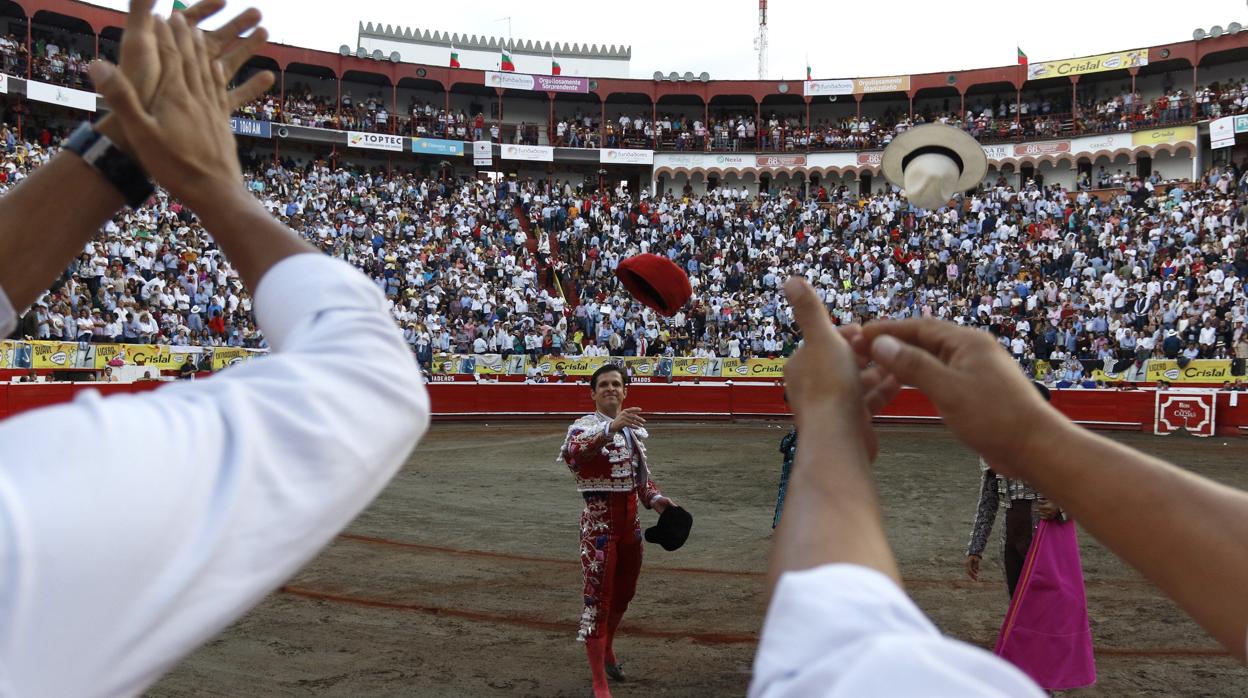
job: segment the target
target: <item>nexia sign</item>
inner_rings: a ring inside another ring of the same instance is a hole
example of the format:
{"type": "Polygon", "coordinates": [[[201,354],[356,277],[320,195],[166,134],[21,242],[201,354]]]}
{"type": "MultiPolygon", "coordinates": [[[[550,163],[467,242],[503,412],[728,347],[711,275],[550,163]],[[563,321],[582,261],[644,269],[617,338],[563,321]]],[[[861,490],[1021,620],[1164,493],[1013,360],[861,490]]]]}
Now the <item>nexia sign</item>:
{"type": "Polygon", "coordinates": [[[231,130],[236,134],[264,138],[272,138],[271,122],[267,121],[261,121],[235,117],[230,117],[231,130]]]}

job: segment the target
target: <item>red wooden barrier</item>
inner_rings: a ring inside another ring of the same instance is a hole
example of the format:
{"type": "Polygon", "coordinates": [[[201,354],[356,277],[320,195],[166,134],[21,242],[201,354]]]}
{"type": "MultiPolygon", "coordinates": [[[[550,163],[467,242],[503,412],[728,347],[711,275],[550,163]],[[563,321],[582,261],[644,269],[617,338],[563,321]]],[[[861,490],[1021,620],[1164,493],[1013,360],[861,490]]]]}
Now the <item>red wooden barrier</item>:
{"type": "MultiPolygon", "coordinates": [[[[584,384],[458,383],[432,383],[428,386],[436,419],[525,419],[573,416],[593,411],[588,386],[584,384]]],[[[783,417],[790,414],[783,398],[783,386],[772,383],[744,382],[634,384],[629,390],[628,403],[655,418],[729,419],[755,417],[783,417]]],[[[1070,418],[1095,429],[1151,430],[1154,422],[1154,390],[1053,390],[1053,405],[1070,418]]],[[[104,394],[138,392],[159,387],[161,382],[123,384],[73,383],[0,384],[0,418],[48,405],[69,401],[81,390],[95,389],[104,394]]],[[[896,399],[880,413],[880,422],[933,422],[939,420],[935,409],[927,398],[914,389],[903,389],[896,399]]],[[[1217,434],[1236,435],[1248,430],[1248,393],[1217,393],[1217,434]]]]}

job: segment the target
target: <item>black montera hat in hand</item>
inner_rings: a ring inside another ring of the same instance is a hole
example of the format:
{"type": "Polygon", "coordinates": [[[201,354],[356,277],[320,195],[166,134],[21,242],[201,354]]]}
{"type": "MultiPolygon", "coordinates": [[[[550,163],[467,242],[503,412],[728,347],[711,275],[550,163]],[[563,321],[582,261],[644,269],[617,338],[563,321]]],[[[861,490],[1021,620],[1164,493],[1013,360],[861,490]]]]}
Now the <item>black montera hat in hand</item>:
{"type": "Polygon", "coordinates": [[[656,525],[646,529],[645,538],[648,542],[660,544],[666,551],[674,551],[683,546],[691,530],[693,518],[684,508],[670,504],[661,514],[656,525]]]}

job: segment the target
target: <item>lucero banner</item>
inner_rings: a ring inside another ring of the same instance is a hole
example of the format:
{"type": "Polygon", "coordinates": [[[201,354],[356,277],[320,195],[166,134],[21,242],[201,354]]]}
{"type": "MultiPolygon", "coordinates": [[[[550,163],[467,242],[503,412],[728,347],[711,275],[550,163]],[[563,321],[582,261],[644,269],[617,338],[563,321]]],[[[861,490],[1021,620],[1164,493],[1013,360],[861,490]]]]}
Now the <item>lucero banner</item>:
{"type": "Polygon", "coordinates": [[[403,152],[403,145],[407,138],[398,135],[360,132],[348,131],[348,147],[379,150],[394,152],[403,152]]]}

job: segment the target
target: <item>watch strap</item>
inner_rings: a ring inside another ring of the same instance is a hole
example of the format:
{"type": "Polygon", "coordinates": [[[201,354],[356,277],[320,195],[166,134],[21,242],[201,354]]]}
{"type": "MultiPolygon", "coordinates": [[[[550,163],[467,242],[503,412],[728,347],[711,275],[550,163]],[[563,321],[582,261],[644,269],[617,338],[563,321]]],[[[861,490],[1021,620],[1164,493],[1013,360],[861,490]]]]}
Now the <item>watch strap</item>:
{"type": "Polygon", "coordinates": [[[91,123],[84,121],[63,144],[64,149],[77,154],[88,164],[94,168],[112,185],[120,192],[127,205],[132,208],[137,208],[154,193],[155,188],[143,169],[135,160],[121,150],[106,136],[95,129],[91,123]]]}

